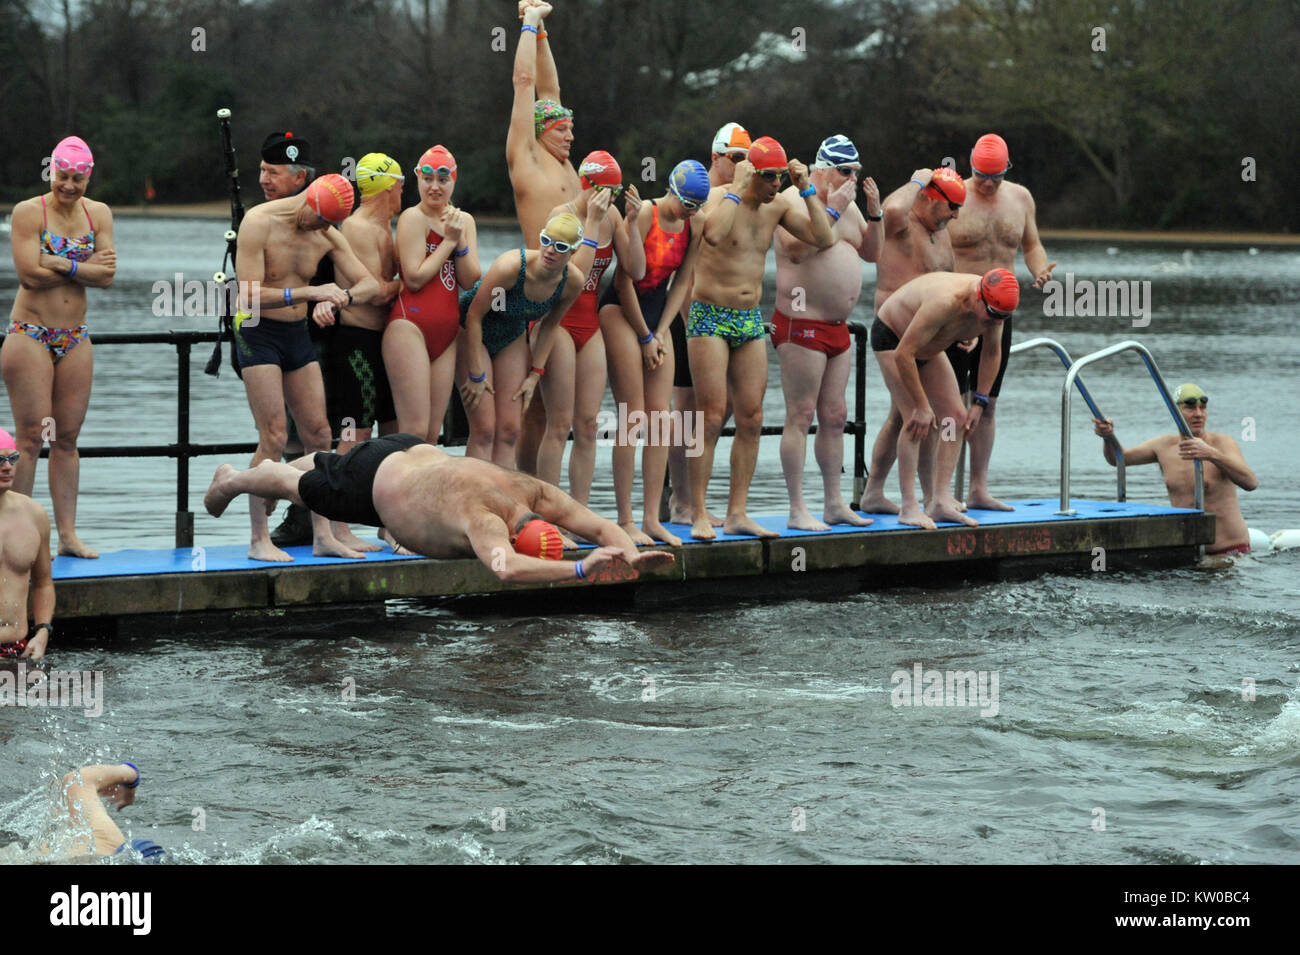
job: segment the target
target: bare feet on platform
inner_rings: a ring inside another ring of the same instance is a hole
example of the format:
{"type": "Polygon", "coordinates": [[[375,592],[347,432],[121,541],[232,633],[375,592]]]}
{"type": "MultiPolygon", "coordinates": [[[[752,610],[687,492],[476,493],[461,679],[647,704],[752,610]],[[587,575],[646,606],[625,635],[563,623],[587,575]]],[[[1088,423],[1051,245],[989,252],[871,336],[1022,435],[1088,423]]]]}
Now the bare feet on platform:
{"type": "Polygon", "coordinates": [[[634,544],[639,546],[644,545],[652,545],[656,542],[652,537],[642,531],[635,522],[630,521],[619,525],[620,527],[630,537],[634,544]]]}
{"type": "Polygon", "coordinates": [[[917,505],[910,505],[900,509],[898,524],[908,525],[930,530],[936,529],[936,523],[917,505]]]}
{"type": "Polygon", "coordinates": [[[830,531],[830,525],[813,517],[806,507],[792,508],[787,524],[787,528],[809,531],[830,531]]]}
{"type": "Polygon", "coordinates": [[[385,528],[380,528],[379,533],[382,540],[389,545],[395,554],[402,555],[410,555],[413,553],[395,540],[392,534],[385,528]]]}
{"type": "Polygon", "coordinates": [[[658,541],[674,547],[681,546],[681,539],[666,530],[658,520],[645,520],[642,525],[643,532],[650,537],[652,543],[658,541]]]}
{"type": "Polygon", "coordinates": [[[248,559],[275,562],[292,562],[294,558],[285,551],[277,547],[268,538],[260,541],[253,541],[248,552],[248,559]]]}
{"type": "Polygon", "coordinates": [[[866,526],[873,523],[873,519],[862,517],[842,503],[824,508],[822,520],[831,525],[840,524],[847,524],[857,526],[866,526]]]}
{"type": "Polygon", "coordinates": [[[334,525],[332,529],[335,540],[345,547],[361,552],[377,552],[383,549],[380,545],[356,537],[346,525],[334,525]]]}
{"type": "Polygon", "coordinates": [[[217,468],[209,488],[204,497],[204,507],[212,517],[220,517],[235,495],[228,479],[236,470],[229,464],[222,464],[217,468]]]}
{"type": "Polygon", "coordinates": [[[885,514],[900,514],[900,508],[881,493],[872,493],[864,492],[858,509],[866,513],[885,514]]]}
{"type": "Polygon", "coordinates": [[[967,497],[966,508],[973,509],[1001,511],[1014,511],[1014,507],[993,497],[986,492],[978,493],[972,493],[967,497]]]}
{"type": "Polygon", "coordinates": [[[691,538],[698,540],[712,540],[716,539],[716,534],[713,528],[714,524],[706,517],[691,523],[691,538]]]}
{"type": "Polygon", "coordinates": [[[746,535],[765,538],[774,538],[780,536],[778,532],[764,528],[745,515],[742,514],[734,518],[728,518],[723,527],[724,533],[736,535],[746,535]]]}
{"type": "Polygon", "coordinates": [[[360,551],[347,546],[338,540],[332,537],[318,539],[314,542],[312,552],[314,556],[328,556],[355,559],[364,559],[364,554],[360,551]]]}
{"type": "Polygon", "coordinates": [[[74,533],[73,535],[60,535],[58,551],[58,555],[76,557],[86,559],[98,559],[99,553],[82,542],[74,533]]]}
{"type": "Polygon", "coordinates": [[[978,526],[978,522],[962,512],[958,503],[953,497],[941,497],[929,506],[926,512],[934,521],[960,523],[969,526],[978,526]]]}

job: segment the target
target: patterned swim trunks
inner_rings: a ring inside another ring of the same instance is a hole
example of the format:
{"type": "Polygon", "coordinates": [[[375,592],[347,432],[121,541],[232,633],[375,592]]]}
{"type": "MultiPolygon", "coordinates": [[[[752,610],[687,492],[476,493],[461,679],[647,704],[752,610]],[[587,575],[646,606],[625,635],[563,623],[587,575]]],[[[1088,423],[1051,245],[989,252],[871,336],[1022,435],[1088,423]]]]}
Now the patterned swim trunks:
{"type": "Polygon", "coordinates": [[[732,308],[704,302],[694,301],[691,306],[688,317],[688,335],[692,337],[721,337],[734,349],[751,341],[764,338],[768,331],[759,307],[746,310],[732,308]]]}

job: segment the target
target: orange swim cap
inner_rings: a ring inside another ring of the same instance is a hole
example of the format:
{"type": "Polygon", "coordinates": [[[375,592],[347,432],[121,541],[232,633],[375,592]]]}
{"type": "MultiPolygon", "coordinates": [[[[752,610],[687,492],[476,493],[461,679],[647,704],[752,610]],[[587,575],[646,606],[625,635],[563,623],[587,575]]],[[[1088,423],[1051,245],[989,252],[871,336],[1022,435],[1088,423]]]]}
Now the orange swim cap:
{"type": "Polygon", "coordinates": [[[536,557],[547,560],[557,560],[562,557],[563,547],[563,539],[558,529],[552,524],[540,518],[535,518],[526,523],[520,530],[513,543],[515,551],[522,555],[536,557]]]}
{"type": "Polygon", "coordinates": [[[748,159],[755,169],[759,171],[770,169],[788,169],[788,161],[785,151],[779,142],[770,137],[765,136],[754,141],[748,152],[748,159]]]}
{"type": "Polygon", "coordinates": [[[988,272],[980,279],[980,296],[988,307],[1008,315],[1017,308],[1020,296],[1018,281],[1012,272],[1004,268],[996,268],[988,272]]]}
{"type": "Polygon", "coordinates": [[[314,180],[307,188],[305,195],[307,203],[318,216],[332,224],[337,225],[343,222],[351,213],[355,204],[355,194],[353,184],[339,174],[328,174],[314,180]]]}
{"type": "Polygon", "coordinates": [[[1010,167],[1009,154],[1006,142],[996,134],[990,133],[980,137],[971,152],[970,163],[973,171],[993,176],[1005,173],[1010,167]]]}
{"type": "Polygon", "coordinates": [[[452,181],[457,181],[457,164],[453,155],[443,145],[439,144],[426,150],[417,162],[415,172],[427,175],[433,175],[441,169],[446,169],[452,181]]]}
{"type": "Polygon", "coordinates": [[[945,199],[950,202],[954,202],[960,205],[964,203],[966,196],[965,183],[958,173],[949,167],[944,166],[934,171],[930,183],[926,188],[927,194],[936,199],[945,199]]]}
{"type": "Polygon", "coordinates": [[[606,151],[597,150],[588,154],[583,160],[578,170],[582,189],[586,190],[592,186],[619,186],[622,182],[621,168],[613,156],[606,151]]]}

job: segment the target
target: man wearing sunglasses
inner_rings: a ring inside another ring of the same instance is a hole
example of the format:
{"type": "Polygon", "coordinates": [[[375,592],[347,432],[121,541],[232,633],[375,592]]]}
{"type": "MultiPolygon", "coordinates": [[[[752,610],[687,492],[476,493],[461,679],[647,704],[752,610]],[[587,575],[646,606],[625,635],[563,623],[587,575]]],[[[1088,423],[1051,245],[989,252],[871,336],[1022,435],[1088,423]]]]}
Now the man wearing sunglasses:
{"type": "Polygon", "coordinates": [[[50,558],[50,520],[42,506],[31,498],[12,490],[20,454],[10,433],[0,428],[0,660],[17,657],[38,660],[44,656],[48,640],[52,633],[52,619],[55,607],[55,597],[50,558]],[[29,629],[27,613],[29,586],[31,594],[31,605],[35,626],[29,629]]]}
{"type": "MultiPolygon", "coordinates": [[[[955,218],[966,197],[965,186],[960,176],[952,169],[942,167],[933,170],[926,168],[916,169],[910,181],[887,196],[882,207],[883,243],[878,257],[874,309],[877,316],[886,300],[898,289],[916,277],[938,271],[954,271],[954,259],[947,227],[955,218]]],[[[892,405],[874,444],[867,482],[859,506],[867,513],[899,513],[899,507],[885,497],[885,482],[894,463],[903,421],[899,407],[892,405]]],[[[933,443],[929,440],[920,465],[923,485],[927,486],[933,454],[933,443]]]]}
{"type": "MultiPolygon", "coordinates": [[[[844,428],[847,417],[845,392],[852,361],[847,320],[857,303],[862,289],[862,262],[877,260],[882,241],[880,193],[869,176],[861,184],[869,219],[854,204],[861,164],[857,148],[847,136],[836,134],[825,139],[819,147],[810,178],[834,223],[835,244],[823,251],[794,237],[782,227],[776,230],[777,298],[772,337],[780,362],[786,414],[781,443],[781,461],[790,499],[789,528],[828,531],[831,524],[871,524],[844,503],[841,490],[844,428]],[[814,518],[805,502],[802,488],[807,436],[815,414],[819,425],[814,445],[826,495],[821,520],[814,518]]],[[[798,196],[793,185],[785,193],[794,202],[798,196]]]]}
{"type": "MultiPolygon", "coordinates": [[[[1236,442],[1227,434],[1206,432],[1208,395],[1195,383],[1184,383],[1175,390],[1173,399],[1193,436],[1187,439],[1179,433],[1158,436],[1122,452],[1126,467],[1156,462],[1160,466],[1172,507],[1195,508],[1194,460],[1203,461],[1204,512],[1216,515],[1216,538],[1208,554],[1244,554],[1250,551],[1250,534],[1238,505],[1237,488],[1250,492],[1258,487],[1258,480],[1246,462],[1236,442]]],[[[1114,433],[1114,420],[1094,418],[1094,432],[1104,439],[1114,433]]],[[[1106,462],[1115,467],[1116,459],[1110,442],[1105,441],[1103,447],[1106,462]]]]}
{"type": "MultiPolygon", "coordinates": [[[[1017,249],[1021,250],[1036,289],[1048,281],[1057,262],[1050,262],[1038,236],[1033,196],[1024,186],[1003,180],[1011,165],[1006,142],[992,132],[981,137],[970,154],[972,176],[965,181],[967,198],[960,217],[949,228],[957,272],[980,275],[996,267],[1014,271],[1017,249]]],[[[994,442],[996,404],[1010,355],[1012,326],[1009,320],[1002,330],[1000,371],[988,394],[989,403],[971,440],[970,485],[966,503],[970,508],[1012,511],[1012,507],[993,497],[988,489],[988,470],[994,442]]],[[[982,340],[972,347],[957,342],[947,351],[962,393],[972,392],[982,353],[982,340]]]]}
{"type": "Polygon", "coordinates": [[[707,487],[727,402],[730,396],[736,423],[730,463],[730,497],[724,526],[725,533],[775,537],[777,533],[761,527],[746,515],[749,486],[756,464],[767,375],[766,322],[759,307],[767,251],[778,226],[821,250],[834,244],[831,222],[803,163],[787,159],[783,146],[768,136],[754,141],[745,160],[737,164],[734,182],[721,188],[704,224],[688,322],[688,345],[698,410],[704,415],[703,452],[689,461],[693,538],[710,540],[716,537],[705,506],[707,487]],[[779,192],[787,172],[798,192],[792,197],[779,192]]]}
{"type": "MultiPolygon", "coordinates": [[[[881,307],[870,331],[870,341],[894,405],[900,409],[906,424],[898,440],[897,455],[902,503],[898,523],[934,530],[938,521],[976,526],[978,522],[964,513],[951,493],[950,482],[963,441],[977,425],[988,399],[985,390],[974,395],[971,410],[964,409],[945,349],[954,342],[985,334],[996,347],[1002,324],[1019,304],[1019,288],[1013,272],[997,268],[981,276],[936,272],[917,277],[895,292],[881,307]],[[916,500],[915,485],[923,439],[937,432],[940,439],[933,473],[927,486],[924,473],[921,477],[928,507],[923,511],[916,500]],[[947,432],[961,424],[961,434],[947,432]]],[[[1001,350],[991,346],[981,359],[978,380],[983,389],[990,387],[997,374],[1001,350]]]]}

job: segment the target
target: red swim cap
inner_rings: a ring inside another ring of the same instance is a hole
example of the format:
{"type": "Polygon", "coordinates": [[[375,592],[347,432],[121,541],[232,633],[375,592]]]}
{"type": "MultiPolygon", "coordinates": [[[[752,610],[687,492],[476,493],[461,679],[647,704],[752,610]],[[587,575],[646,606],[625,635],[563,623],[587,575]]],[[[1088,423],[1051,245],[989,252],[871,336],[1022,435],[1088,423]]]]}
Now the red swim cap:
{"type": "Polygon", "coordinates": [[[622,173],[618,163],[610,153],[602,150],[597,150],[588,154],[583,160],[578,170],[582,189],[587,189],[594,185],[605,186],[619,186],[622,181],[622,173]]]}
{"type": "Polygon", "coordinates": [[[998,134],[988,133],[979,139],[972,150],[970,160],[972,170],[988,175],[999,175],[1005,173],[1010,167],[1009,154],[1006,142],[998,134]]]}
{"type": "Polygon", "coordinates": [[[561,558],[563,550],[563,539],[558,529],[552,524],[539,518],[535,518],[524,525],[513,542],[515,551],[520,554],[548,560],[557,560],[561,558]]]}
{"type": "Polygon", "coordinates": [[[1000,312],[1009,314],[1017,308],[1020,296],[1018,280],[1012,272],[1004,268],[996,268],[986,273],[980,280],[980,294],[986,305],[1000,312]]]}
{"type": "Polygon", "coordinates": [[[765,136],[753,141],[748,152],[748,159],[755,169],[760,171],[770,169],[788,169],[788,159],[782,146],[773,138],[765,136]]]}
{"type": "Polygon", "coordinates": [[[354,186],[340,174],[327,174],[316,179],[308,186],[305,194],[308,205],[319,216],[332,224],[336,225],[344,221],[352,212],[355,202],[354,186]]]}
{"type": "Polygon", "coordinates": [[[417,173],[431,174],[442,168],[448,169],[451,180],[457,181],[457,163],[450,151],[440,144],[432,147],[425,151],[417,162],[416,169],[417,173]]]}
{"type": "Polygon", "coordinates": [[[936,199],[945,199],[960,205],[964,203],[966,195],[965,183],[959,174],[951,168],[945,166],[933,171],[931,182],[926,188],[927,194],[936,199]]]}

